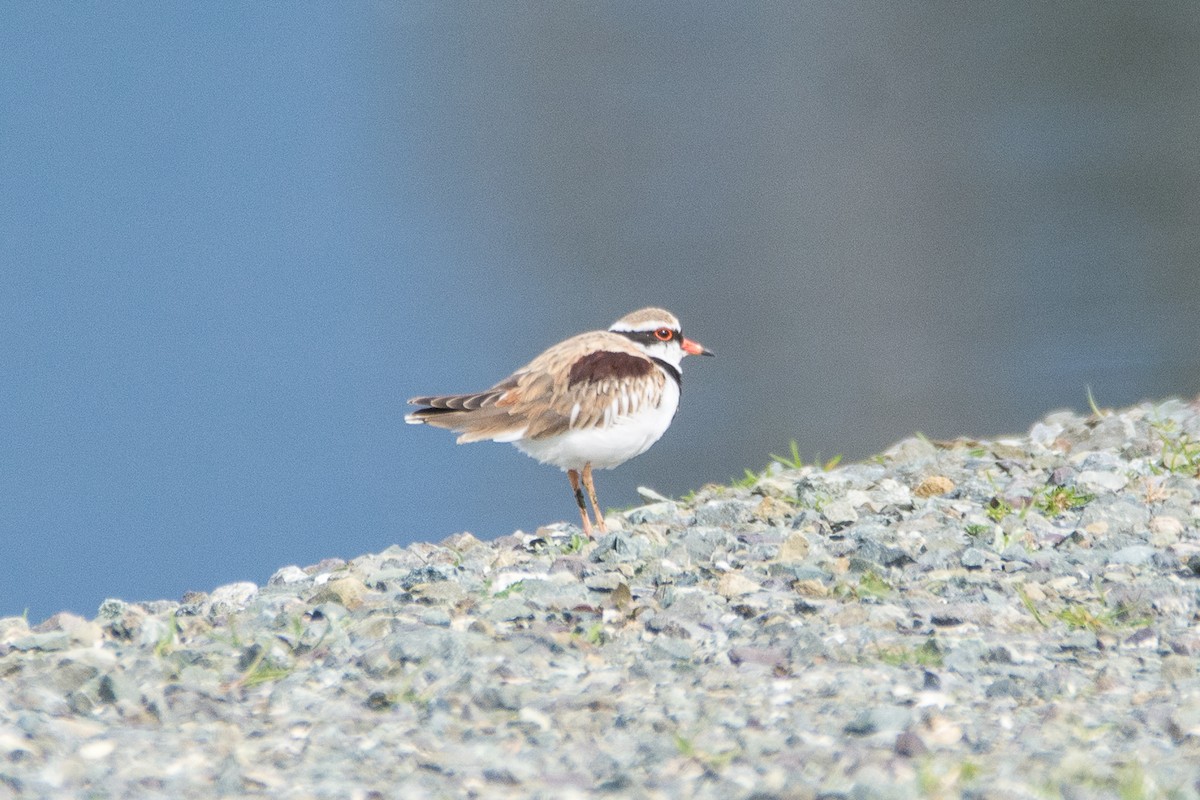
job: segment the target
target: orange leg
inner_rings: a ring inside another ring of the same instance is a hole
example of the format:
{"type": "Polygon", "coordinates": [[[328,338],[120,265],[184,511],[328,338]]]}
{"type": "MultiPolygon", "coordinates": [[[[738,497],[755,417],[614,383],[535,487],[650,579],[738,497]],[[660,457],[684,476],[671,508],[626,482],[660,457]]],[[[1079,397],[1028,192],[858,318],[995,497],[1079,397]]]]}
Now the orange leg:
{"type": "MultiPolygon", "coordinates": [[[[592,538],[592,528],[586,507],[584,494],[580,487],[579,473],[574,470],[568,470],[568,476],[577,503],[581,514],[583,531],[588,538],[592,538]]],[[[585,468],[585,476],[589,474],[585,468]]]]}
{"type": "Polygon", "coordinates": [[[594,487],[592,475],[592,468],[590,463],[585,465],[582,474],[582,480],[589,496],[598,530],[602,533],[607,533],[605,521],[599,506],[594,487]]]}

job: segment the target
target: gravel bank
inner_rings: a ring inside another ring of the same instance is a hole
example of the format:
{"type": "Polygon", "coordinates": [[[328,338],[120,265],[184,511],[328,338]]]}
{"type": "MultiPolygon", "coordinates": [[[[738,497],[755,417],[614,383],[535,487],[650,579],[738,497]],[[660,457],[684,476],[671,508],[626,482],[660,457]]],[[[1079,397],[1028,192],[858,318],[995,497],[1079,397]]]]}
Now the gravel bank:
{"type": "Polygon", "coordinates": [[[685,502],[662,500],[609,517],[614,533],[587,544],[566,524],[483,543],[468,534],[353,559],[278,570],[266,586],[234,584],[175,602],[105,602],[91,621],[63,613],[32,629],[20,618],[0,619],[0,797],[553,798],[1188,798],[1200,795],[1200,408],[1178,400],[1092,417],[1055,413],[1017,439],[944,443],[907,439],[877,459],[830,470],[774,466],[748,488],[707,487],[685,502]]]}

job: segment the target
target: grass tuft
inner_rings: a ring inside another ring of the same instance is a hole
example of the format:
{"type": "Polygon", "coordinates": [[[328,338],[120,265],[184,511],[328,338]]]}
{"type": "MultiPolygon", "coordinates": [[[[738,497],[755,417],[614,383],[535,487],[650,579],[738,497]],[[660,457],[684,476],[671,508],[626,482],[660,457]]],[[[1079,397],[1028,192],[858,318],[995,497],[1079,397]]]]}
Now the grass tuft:
{"type": "Polygon", "coordinates": [[[493,598],[505,598],[515,593],[519,593],[523,591],[525,587],[525,582],[523,579],[515,581],[507,586],[503,589],[493,594],[493,598]]]}
{"type": "Polygon", "coordinates": [[[1034,505],[1046,515],[1052,517],[1082,507],[1094,499],[1094,495],[1078,491],[1073,487],[1057,486],[1039,492],[1034,499],[1034,505]]]}
{"type": "Polygon", "coordinates": [[[1022,586],[1018,585],[1015,590],[1023,605],[1030,613],[1041,627],[1048,629],[1049,625],[1044,618],[1022,586]]]}
{"type": "Polygon", "coordinates": [[[1014,509],[1008,502],[998,497],[993,497],[988,503],[985,512],[988,517],[997,523],[1001,522],[1005,517],[1013,513],[1014,509]]]}
{"type": "Polygon", "coordinates": [[[918,647],[899,647],[883,648],[878,651],[878,656],[882,662],[891,666],[900,667],[920,666],[926,668],[938,668],[943,666],[944,660],[944,654],[934,639],[930,638],[918,647]]]}
{"type": "MultiPolygon", "coordinates": [[[[796,440],[791,440],[788,455],[770,454],[771,462],[767,464],[768,469],[775,464],[790,469],[800,469],[807,466],[803,460],[796,440]]],[[[756,472],[747,468],[741,478],[731,478],[729,483],[732,489],[752,489],[763,477],[767,470],[756,472]]],[[[837,467],[844,458],[840,453],[822,463],[819,452],[812,465],[817,467],[826,472],[830,471],[837,467]]],[[[689,497],[685,495],[683,500],[687,501],[689,497]]]]}

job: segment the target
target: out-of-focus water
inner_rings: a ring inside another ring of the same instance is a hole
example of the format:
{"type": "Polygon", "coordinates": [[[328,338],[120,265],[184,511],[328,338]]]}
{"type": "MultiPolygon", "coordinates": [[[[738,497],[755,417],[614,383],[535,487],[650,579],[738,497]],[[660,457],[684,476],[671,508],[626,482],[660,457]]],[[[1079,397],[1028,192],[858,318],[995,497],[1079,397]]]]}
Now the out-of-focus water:
{"type": "Polygon", "coordinates": [[[9,29],[40,34],[13,51],[9,172],[31,193],[8,201],[9,340],[23,357],[7,391],[9,452],[0,463],[4,537],[11,544],[0,613],[92,612],[104,596],[163,597],[245,578],[262,582],[275,568],[471,531],[483,539],[576,516],[565,477],[501,444],[456,447],[450,433],[402,425],[408,395],[483,389],[561,338],[651,304],[668,306],[718,358],[685,360],[683,404],[670,432],[647,454],[596,480],[604,504],[634,505],[638,484],[672,495],[758,469],[795,439],[803,456],[865,458],[908,434],[987,436],[1019,431],[1056,407],[1086,408],[1088,386],[1103,406],[1200,392],[1200,192],[1200,14],[1190,2],[1062,6],[1031,1],[999,4],[532,4],[380,4],[220,21],[142,19],[154,34],[121,44],[138,26],[111,30],[119,46],[103,46],[91,27],[22,19],[9,29]],[[32,71],[57,50],[82,64],[46,89],[32,71]],[[105,90],[128,103],[128,115],[109,111],[105,90]],[[190,42],[186,72],[175,46],[190,42]]]}

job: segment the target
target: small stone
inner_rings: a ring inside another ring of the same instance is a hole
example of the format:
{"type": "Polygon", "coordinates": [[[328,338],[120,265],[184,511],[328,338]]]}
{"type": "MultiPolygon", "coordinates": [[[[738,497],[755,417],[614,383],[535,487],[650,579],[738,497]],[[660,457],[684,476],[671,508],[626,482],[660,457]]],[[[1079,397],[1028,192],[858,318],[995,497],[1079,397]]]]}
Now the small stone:
{"type": "Polygon", "coordinates": [[[661,522],[672,519],[678,514],[678,506],[675,502],[664,499],[663,501],[650,503],[630,510],[624,514],[625,519],[632,525],[661,522]]]}
{"type": "Polygon", "coordinates": [[[648,649],[650,657],[656,660],[675,660],[679,661],[690,660],[693,655],[693,646],[688,639],[661,635],[654,638],[648,649]]]}
{"type": "Polygon", "coordinates": [[[941,714],[934,714],[924,722],[925,735],[923,738],[936,745],[943,746],[952,746],[963,740],[965,731],[961,724],[941,714]]]}
{"type": "Polygon", "coordinates": [[[593,591],[604,592],[611,592],[626,581],[625,576],[618,572],[603,572],[586,576],[583,582],[585,587],[593,591]]]}
{"type": "Polygon", "coordinates": [[[1030,441],[1037,446],[1043,448],[1049,448],[1055,444],[1064,429],[1062,424],[1047,421],[1037,423],[1031,427],[1029,435],[1030,441]]]}
{"type": "Polygon", "coordinates": [[[988,650],[983,656],[983,661],[988,663],[1007,664],[1013,663],[1013,659],[1011,651],[1006,646],[998,646],[988,650]]]}
{"type": "Polygon", "coordinates": [[[649,487],[643,486],[638,486],[635,490],[641,498],[648,503],[667,502],[672,502],[670,498],[649,487]]]}
{"type": "Polygon", "coordinates": [[[447,668],[457,668],[465,658],[465,651],[461,638],[451,632],[440,629],[420,627],[416,627],[396,633],[388,639],[389,648],[388,657],[400,664],[421,663],[442,660],[447,668]]]}
{"type": "Polygon", "coordinates": [[[449,627],[453,620],[451,615],[445,607],[438,606],[426,610],[421,613],[418,618],[423,624],[438,627],[449,627]]]}
{"type": "Polygon", "coordinates": [[[727,531],[718,527],[695,526],[687,530],[684,535],[683,544],[689,557],[696,561],[710,561],[721,551],[736,546],[736,538],[727,531]]]}
{"type": "Polygon", "coordinates": [[[330,581],[311,598],[310,602],[317,603],[335,602],[340,604],[350,611],[362,605],[364,598],[369,590],[360,578],[353,576],[345,576],[330,581]]]}
{"type": "Polygon", "coordinates": [[[1095,493],[1116,492],[1124,488],[1128,483],[1128,478],[1123,474],[1115,472],[1109,472],[1093,470],[1084,470],[1076,476],[1076,484],[1087,491],[1095,493]]]}
{"type": "Polygon", "coordinates": [[[503,768],[494,768],[490,767],[484,769],[482,775],[487,782],[511,786],[519,785],[520,781],[514,776],[510,770],[503,768]]]}
{"type": "Polygon", "coordinates": [[[211,592],[204,604],[204,615],[210,618],[214,618],[239,612],[258,594],[258,586],[251,582],[239,582],[218,587],[211,592]]]}
{"type": "MultiPolygon", "coordinates": [[[[141,648],[155,649],[162,645],[173,643],[175,637],[175,633],[170,620],[159,617],[147,617],[136,630],[136,640],[141,648]]],[[[130,637],[133,637],[134,632],[130,630],[130,637]]]]}
{"type": "Polygon", "coordinates": [[[539,710],[528,706],[524,706],[519,710],[518,719],[523,722],[533,725],[543,731],[550,731],[554,726],[554,722],[551,716],[539,710]]]}
{"type": "Polygon", "coordinates": [[[782,562],[801,562],[809,556],[810,546],[807,536],[800,532],[793,532],[781,544],[778,555],[778,560],[782,562]]]}
{"type": "Polygon", "coordinates": [[[914,563],[914,559],[903,549],[887,545],[872,537],[871,532],[864,526],[863,532],[855,537],[858,544],[858,558],[864,560],[870,564],[888,567],[898,567],[914,563]]]}
{"type": "Polygon", "coordinates": [[[1161,667],[1162,678],[1168,682],[1175,683],[1191,680],[1196,676],[1197,668],[1195,660],[1189,657],[1176,655],[1163,656],[1161,667]]]}
{"type": "Polygon", "coordinates": [[[643,539],[621,532],[612,532],[600,539],[591,557],[595,561],[611,564],[624,563],[638,560],[641,556],[644,549],[643,539]]]}
{"type": "Polygon", "coordinates": [[[727,598],[736,597],[752,593],[760,589],[760,585],[738,572],[729,572],[724,574],[718,582],[716,589],[717,593],[727,598]]]}
{"type": "Polygon", "coordinates": [[[511,684],[502,684],[483,687],[473,698],[474,704],[483,710],[492,711],[496,710],[517,711],[523,706],[521,691],[518,687],[511,684]]]}
{"type": "Polygon", "coordinates": [[[123,673],[111,673],[101,677],[98,687],[98,696],[101,701],[107,703],[121,703],[132,704],[137,702],[141,695],[138,685],[131,677],[123,673]]]}
{"type": "Polygon", "coordinates": [[[268,586],[292,585],[310,580],[311,576],[298,566],[292,565],[281,568],[271,575],[268,581],[268,586]]]}
{"type": "Polygon", "coordinates": [[[447,568],[435,565],[427,565],[407,571],[399,583],[400,587],[406,591],[410,590],[415,586],[447,581],[450,579],[450,572],[447,568]]]}
{"type": "Polygon", "coordinates": [[[1027,598],[1034,602],[1041,602],[1046,600],[1048,596],[1042,587],[1034,583],[1026,583],[1022,585],[1022,590],[1027,598]]]}
{"type": "Polygon", "coordinates": [[[821,510],[826,520],[835,527],[842,526],[855,522],[860,518],[850,500],[843,498],[827,503],[821,510]]]}
{"type": "Polygon", "coordinates": [[[549,572],[553,575],[556,573],[562,573],[569,574],[577,580],[582,580],[586,572],[586,565],[581,557],[570,555],[558,556],[552,563],[549,572]]]}
{"type": "Polygon", "coordinates": [[[893,749],[896,754],[902,757],[911,758],[927,754],[929,750],[919,735],[910,731],[904,731],[898,735],[893,749]]]}
{"type": "Polygon", "coordinates": [[[1182,743],[1189,738],[1200,741],[1200,700],[1194,697],[1189,697],[1181,701],[1180,705],[1171,712],[1167,727],[1172,737],[1178,743],[1182,743]]]}
{"type": "Polygon", "coordinates": [[[22,617],[5,617],[0,619],[0,644],[11,642],[15,639],[29,634],[30,630],[27,620],[22,617]]]}
{"type": "Polygon", "coordinates": [[[910,437],[897,443],[885,451],[885,455],[893,461],[902,462],[916,462],[935,457],[938,451],[936,445],[925,437],[910,437]]]}
{"type": "Polygon", "coordinates": [[[1022,694],[1021,690],[1017,683],[1010,678],[1001,678],[992,682],[985,691],[985,696],[989,698],[1008,697],[1019,698],[1022,694]]]}
{"type": "Polygon", "coordinates": [[[742,646],[731,648],[728,653],[729,661],[735,665],[750,664],[763,665],[774,668],[782,668],[787,666],[789,662],[788,650],[777,647],[754,647],[742,646]]]}
{"type": "Polygon", "coordinates": [[[911,725],[913,716],[911,711],[908,707],[888,705],[874,708],[871,712],[877,732],[899,732],[905,730],[911,725]]]}
{"type": "Polygon", "coordinates": [[[1145,545],[1134,545],[1120,549],[1109,557],[1109,563],[1116,564],[1145,565],[1150,562],[1157,552],[1156,548],[1145,545]]]}
{"type": "Polygon", "coordinates": [[[927,477],[921,481],[913,491],[916,496],[924,498],[949,494],[956,489],[956,485],[950,478],[940,475],[936,475],[927,477]]]}
{"type": "Polygon", "coordinates": [[[1149,528],[1151,533],[1150,544],[1158,548],[1163,548],[1179,542],[1184,531],[1184,525],[1177,517],[1166,515],[1160,515],[1150,519],[1149,528]]]}
{"type": "Polygon", "coordinates": [[[99,623],[78,616],[67,612],[61,612],[52,616],[32,630],[39,633],[62,632],[66,634],[69,642],[85,647],[93,647],[102,637],[103,631],[99,623]]]}
{"type": "Polygon", "coordinates": [[[865,736],[874,733],[877,729],[874,720],[870,711],[863,710],[855,718],[846,724],[843,728],[844,733],[854,736],[865,736]]]}
{"type": "Polygon", "coordinates": [[[126,612],[130,605],[122,600],[114,598],[109,598],[104,600],[98,608],[97,618],[107,620],[115,620],[121,618],[126,612]]]}
{"type": "Polygon", "coordinates": [[[792,586],[793,590],[798,594],[808,597],[822,598],[827,597],[831,594],[831,591],[822,580],[814,578],[793,581],[792,586]]]}
{"type": "Polygon", "coordinates": [[[754,494],[773,497],[785,500],[796,500],[795,488],[796,486],[794,478],[772,475],[768,471],[760,475],[752,490],[754,494]]]}
{"type": "Polygon", "coordinates": [[[779,499],[769,496],[764,496],[751,513],[753,518],[774,525],[782,525],[794,512],[794,507],[779,499]]]}
{"type": "Polygon", "coordinates": [[[1095,633],[1087,630],[1081,630],[1072,632],[1063,637],[1059,644],[1059,648],[1064,651],[1096,651],[1099,647],[1099,642],[1095,633]]]}
{"type": "Polygon", "coordinates": [[[1149,649],[1157,649],[1159,638],[1153,628],[1148,627],[1144,627],[1139,629],[1125,639],[1125,646],[1149,649]]]}
{"type": "Polygon", "coordinates": [[[331,622],[336,622],[345,618],[349,612],[341,603],[335,602],[321,602],[313,607],[309,613],[313,620],[327,620],[331,622]]]}
{"type": "Polygon", "coordinates": [[[530,619],[534,617],[535,613],[526,600],[516,596],[509,596],[496,601],[486,613],[490,619],[498,621],[511,621],[519,619],[530,619]]]}
{"type": "Polygon", "coordinates": [[[966,621],[967,615],[963,613],[961,608],[948,608],[934,612],[930,614],[930,622],[934,625],[940,627],[952,627],[961,625],[966,621]]]}
{"type": "Polygon", "coordinates": [[[1080,521],[1086,531],[1093,532],[1090,526],[1097,525],[1095,532],[1098,535],[1105,532],[1115,535],[1127,534],[1135,535],[1145,531],[1150,519],[1149,508],[1138,498],[1131,493],[1117,493],[1098,498],[1085,506],[1080,516],[1080,521]]]}
{"type": "Polygon", "coordinates": [[[907,485],[893,478],[885,478],[880,480],[869,494],[867,505],[873,512],[879,513],[889,508],[911,509],[912,505],[912,494],[907,485]]]}
{"type": "Polygon", "coordinates": [[[392,707],[395,703],[391,696],[382,691],[375,691],[369,694],[365,702],[366,707],[375,711],[382,711],[392,707]]]}
{"type": "Polygon", "coordinates": [[[1053,486],[1067,486],[1073,484],[1077,473],[1074,469],[1068,466],[1061,466],[1052,471],[1049,478],[1048,483],[1053,486]]]}
{"type": "MultiPolygon", "coordinates": [[[[425,603],[440,605],[454,605],[464,600],[467,596],[467,591],[459,582],[447,580],[434,583],[413,585],[409,591],[416,598],[425,603]]],[[[494,587],[496,591],[500,590],[494,587]]]]}
{"type": "Polygon", "coordinates": [[[445,538],[440,544],[441,547],[460,553],[464,553],[477,548],[483,546],[483,542],[468,532],[461,532],[445,538]]]}
{"type": "Polygon", "coordinates": [[[738,523],[748,521],[751,516],[751,506],[749,502],[738,500],[715,500],[704,504],[695,510],[696,525],[727,528],[738,523]]]}
{"type": "Polygon", "coordinates": [[[78,689],[98,674],[99,670],[94,666],[69,660],[61,660],[49,677],[49,682],[57,691],[65,695],[78,689]]]}
{"type": "Polygon", "coordinates": [[[71,645],[71,638],[69,634],[63,631],[53,631],[44,633],[33,633],[13,639],[10,645],[13,649],[21,651],[39,651],[48,652],[68,649],[71,645]]]}
{"type": "Polygon", "coordinates": [[[987,562],[987,554],[981,549],[974,547],[967,547],[960,556],[960,562],[962,566],[968,569],[981,569],[987,562]]]}
{"type": "Polygon", "coordinates": [[[110,739],[101,739],[84,743],[77,750],[78,755],[85,760],[92,761],[98,761],[109,757],[116,749],[116,742],[110,739]]]}

